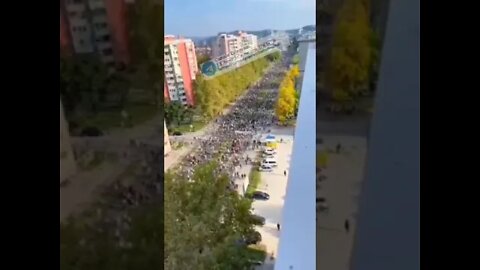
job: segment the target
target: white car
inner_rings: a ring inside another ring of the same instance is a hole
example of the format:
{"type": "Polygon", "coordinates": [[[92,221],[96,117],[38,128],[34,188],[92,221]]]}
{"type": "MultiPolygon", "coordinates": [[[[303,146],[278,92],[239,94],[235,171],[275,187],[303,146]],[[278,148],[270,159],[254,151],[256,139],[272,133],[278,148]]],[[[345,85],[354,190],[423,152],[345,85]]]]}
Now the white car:
{"type": "Polygon", "coordinates": [[[263,157],[266,158],[274,158],[274,155],[270,153],[266,154],[268,153],[263,153],[263,157]]]}
{"type": "Polygon", "coordinates": [[[267,148],[264,150],[264,154],[267,155],[272,155],[276,154],[276,153],[275,149],[271,148],[267,148]]]}
{"type": "Polygon", "coordinates": [[[266,172],[271,172],[273,171],[273,167],[269,165],[265,164],[264,164],[259,167],[259,171],[266,172]]]}
{"type": "Polygon", "coordinates": [[[277,167],[278,164],[277,163],[275,159],[273,158],[266,158],[262,161],[261,166],[264,166],[265,165],[273,167],[277,167]]]}

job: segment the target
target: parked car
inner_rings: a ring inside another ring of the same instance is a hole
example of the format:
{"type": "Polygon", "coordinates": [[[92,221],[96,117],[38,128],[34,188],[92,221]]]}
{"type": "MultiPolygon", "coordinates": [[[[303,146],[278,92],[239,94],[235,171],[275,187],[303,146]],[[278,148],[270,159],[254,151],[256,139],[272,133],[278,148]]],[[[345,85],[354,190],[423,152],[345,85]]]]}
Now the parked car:
{"type": "Polygon", "coordinates": [[[263,156],[265,158],[274,158],[274,155],[273,154],[269,154],[263,153],[262,157],[263,156]]]}
{"type": "Polygon", "coordinates": [[[258,232],[256,231],[252,233],[245,236],[245,242],[247,245],[256,244],[259,242],[261,242],[262,238],[261,234],[258,232]]]}
{"type": "Polygon", "coordinates": [[[252,194],[252,198],[258,200],[268,200],[270,198],[269,194],[261,191],[254,191],[252,194]]]}
{"type": "Polygon", "coordinates": [[[253,214],[251,215],[252,223],[256,225],[262,225],[262,227],[265,223],[265,218],[261,216],[253,214]]]}
{"type": "Polygon", "coordinates": [[[273,158],[266,158],[262,161],[261,165],[269,165],[273,167],[274,167],[278,166],[277,161],[273,158]]]}
{"type": "Polygon", "coordinates": [[[269,165],[265,164],[263,166],[262,164],[259,168],[259,171],[266,172],[271,172],[273,171],[273,167],[269,165]]]}
{"type": "Polygon", "coordinates": [[[262,152],[266,155],[272,155],[276,154],[276,153],[275,149],[271,148],[264,148],[266,149],[262,152]]]}
{"type": "MultiPolygon", "coordinates": [[[[259,266],[263,265],[263,262],[258,260],[249,260],[249,263],[253,266],[259,266]]],[[[254,269],[256,268],[251,268],[254,269]]]]}

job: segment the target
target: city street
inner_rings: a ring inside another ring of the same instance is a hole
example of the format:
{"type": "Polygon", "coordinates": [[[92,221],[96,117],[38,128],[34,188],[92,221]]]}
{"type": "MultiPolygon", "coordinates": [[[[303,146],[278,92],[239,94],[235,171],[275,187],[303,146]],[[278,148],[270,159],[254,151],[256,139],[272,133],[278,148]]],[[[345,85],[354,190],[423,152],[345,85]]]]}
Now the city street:
{"type": "Polygon", "coordinates": [[[278,143],[276,158],[278,165],[272,172],[261,172],[261,176],[262,182],[257,189],[266,192],[270,195],[270,199],[266,201],[254,201],[252,206],[255,214],[262,216],[266,219],[265,225],[255,228],[262,234],[262,243],[267,247],[267,258],[263,269],[273,269],[273,261],[269,260],[273,252],[276,257],[280,234],[277,228],[277,223],[282,224],[282,216],[284,201],[289,174],[290,161],[293,145],[293,128],[278,128],[271,131],[271,134],[275,135],[277,140],[283,139],[283,143],[278,143]],[[287,170],[287,176],[284,175],[284,170],[287,170]]]}

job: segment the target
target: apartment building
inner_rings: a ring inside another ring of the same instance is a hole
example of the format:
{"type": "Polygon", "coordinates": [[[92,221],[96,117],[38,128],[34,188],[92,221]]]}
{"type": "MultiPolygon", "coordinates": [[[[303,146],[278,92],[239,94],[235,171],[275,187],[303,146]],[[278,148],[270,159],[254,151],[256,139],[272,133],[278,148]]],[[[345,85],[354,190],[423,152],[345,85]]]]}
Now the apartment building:
{"type": "Polygon", "coordinates": [[[258,41],[257,36],[240,31],[239,30],[238,35],[224,34],[220,34],[215,41],[212,51],[213,53],[213,57],[216,58],[227,55],[237,54],[241,58],[245,54],[247,54],[254,50],[258,48],[258,41]]]}
{"type": "Polygon", "coordinates": [[[127,65],[130,61],[130,57],[128,48],[127,17],[127,5],[125,0],[60,0],[60,42],[62,50],[79,54],[97,53],[103,62],[110,66],[121,65],[127,65]]]}
{"type": "Polygon", "coordinates": [[[198,67],[194,44],[192,40],[169,35],[164,37],[164,74],[165,78],[164,91],[165,102],[175,101],[179,101],[183,104],[192,106],[195,105],[193,90],[193,83],[198,72],[198,67]]]}

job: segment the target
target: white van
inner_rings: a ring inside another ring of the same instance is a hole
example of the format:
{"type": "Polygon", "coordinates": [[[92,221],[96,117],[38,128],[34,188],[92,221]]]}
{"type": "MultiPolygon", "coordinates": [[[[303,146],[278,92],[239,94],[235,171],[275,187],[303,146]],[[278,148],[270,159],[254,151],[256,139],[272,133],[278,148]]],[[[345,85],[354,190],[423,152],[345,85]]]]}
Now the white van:
{"type": "Polygon", "coordinates": [[[262,161],[262,165],[261,163],[262,167],[264,165],[270,165],[272,167],[276,167],[278,165],[275,159],[273,158],[266,158],[262,161]]]}

